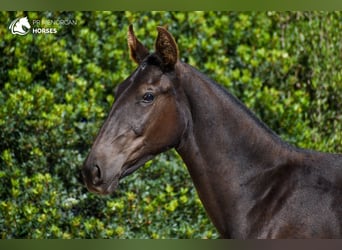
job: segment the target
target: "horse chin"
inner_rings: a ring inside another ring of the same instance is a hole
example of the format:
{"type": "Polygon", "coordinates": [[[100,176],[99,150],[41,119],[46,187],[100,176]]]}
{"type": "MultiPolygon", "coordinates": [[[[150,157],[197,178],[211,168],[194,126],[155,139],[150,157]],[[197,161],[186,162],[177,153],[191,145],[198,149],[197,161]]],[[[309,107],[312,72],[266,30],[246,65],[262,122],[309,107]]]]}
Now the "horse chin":
{"type": "Polygon", "coordinates": [[[105,188],[103,193],[100,194],[105,195],[113,193],[117,188],[119,184],[119,177],[115,177],[117,178],[114,178],[110,184],[105,188]]]}
{"type": "Polygon", "coordinates": [[[87,185],[87,188],[90,192],[101,195],[108,195],[114,192],[117,188],[119,184],[119,176],[117,176],[110,181],[111,182],[105,183],[104,183],[100,186],[96,187],[89,185],[87,185]]]}
{"type": "Polygon", "coordinates": [[[121,173],[114,176],[113,178],[106,182],[102,183],[102,185],[98,186],[95,187],[91,185],[87,185],[87,189],[91,192],[101,195],[108,195],[114,192],[117,188],[119,184],[119,180],[131,174],[146,163],[146,162],[154,157],[154,155],[148,155],[146,156],[141,158],[133,161],[128,162],[123,165],[121,173]]]}

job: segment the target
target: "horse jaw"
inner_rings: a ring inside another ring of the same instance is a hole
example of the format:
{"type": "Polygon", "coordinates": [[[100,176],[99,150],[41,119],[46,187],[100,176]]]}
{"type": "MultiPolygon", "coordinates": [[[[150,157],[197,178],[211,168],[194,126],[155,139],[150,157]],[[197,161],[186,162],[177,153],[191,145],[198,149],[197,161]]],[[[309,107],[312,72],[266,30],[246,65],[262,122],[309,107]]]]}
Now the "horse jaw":
{"type": "Polygon", "coordinates": [[[96,149],[91,151],[87,159],[82,173],[87,189],[91,192],[104,195],[114,192],[118,186],[119,180],[131,174],[148,161],[153,158],[155,154],[152,154],[145,150],[147,147],[143,136],[133,138],[134,133],[125,133],[125,136],[118,136],[115,144],[101,143],[96,149]]]}

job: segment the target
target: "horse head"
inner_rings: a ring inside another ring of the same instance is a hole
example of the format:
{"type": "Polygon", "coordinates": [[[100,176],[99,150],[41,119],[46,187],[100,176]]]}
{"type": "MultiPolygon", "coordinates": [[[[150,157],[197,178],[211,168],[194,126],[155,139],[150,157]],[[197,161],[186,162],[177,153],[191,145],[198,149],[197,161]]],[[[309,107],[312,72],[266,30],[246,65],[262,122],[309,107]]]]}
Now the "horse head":
{"type": "Polygon", "coordinates": [[[154,53],[149,53],[136,37],[130,25],[128,32],[128,45],[131,57],[138,65],[137,69],[125,80],[119,86],[116,93],[115,101],[107,118],[97,136],[82,169],[82,173],[87,187],[90,191],[101,194],[108,194],[114,191],[120,179],[130,174],[156,155],[170,148],[177,146],[186,126],[185,116],[180,103],[182,93],[179,87],[176,70],[178,62],[178,50],[174,38],[165,28],[158,27],[158,36],[156,40],[154,53]]]}

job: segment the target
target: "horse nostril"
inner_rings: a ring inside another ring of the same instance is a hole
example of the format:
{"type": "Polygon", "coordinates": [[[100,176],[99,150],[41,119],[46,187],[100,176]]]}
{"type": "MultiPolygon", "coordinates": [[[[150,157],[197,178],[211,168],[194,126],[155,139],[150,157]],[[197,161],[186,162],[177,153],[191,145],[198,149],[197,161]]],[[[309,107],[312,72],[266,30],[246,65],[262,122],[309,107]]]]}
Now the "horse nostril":
{"type": "Polygon", "coordinates": [[[92,182],[95,186],[96,185],[100,183],[102,179],[101,170],[99,166],[97,165],[95,165],[92,170],[91,175],[92,173],[92,182]]]}

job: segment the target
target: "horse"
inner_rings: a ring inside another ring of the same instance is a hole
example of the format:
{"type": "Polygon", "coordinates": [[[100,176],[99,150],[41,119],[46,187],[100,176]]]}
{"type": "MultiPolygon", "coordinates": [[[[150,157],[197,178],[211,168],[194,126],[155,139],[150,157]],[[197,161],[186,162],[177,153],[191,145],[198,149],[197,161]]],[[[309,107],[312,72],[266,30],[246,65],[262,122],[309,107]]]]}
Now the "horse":
{"type": "Polygon", "coordinates": [[[136,70],[118,86],[113,105],[93,144],[81,170],[86,187],[91,192],[104,195],[112,193],[117,187],[120,179],[131,174],[155,156],[172,148],[176,150],[186,165],[200,199],[209,217],[220,234],[222,238],[246,239],[251,238],[342,238],[342,154],[326,153],[297,148],[285,142],[252,113],[246,106],[222,87],[190,65],[180,60],[178,47],[173,36],[163,27],[157,27],[158,33],[155,43],[155,52],[151,53],[136,37],[130,24],[127,39],[131,59],[138,64],[136,70]]]}
{"type": "Polygon", "coordinates": [[[22,17],[24,18],[18,18],[11,22],[9,29],[11,30],[12,34],[25,35],[28,33],[31,26],[29,22],[27,17],[22,17]],[[26,30],[23,29],[26,28],[26,30]]]}

